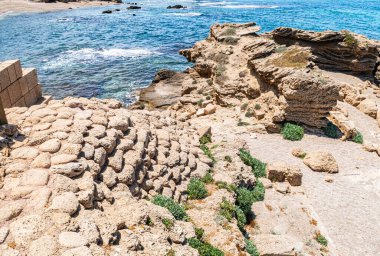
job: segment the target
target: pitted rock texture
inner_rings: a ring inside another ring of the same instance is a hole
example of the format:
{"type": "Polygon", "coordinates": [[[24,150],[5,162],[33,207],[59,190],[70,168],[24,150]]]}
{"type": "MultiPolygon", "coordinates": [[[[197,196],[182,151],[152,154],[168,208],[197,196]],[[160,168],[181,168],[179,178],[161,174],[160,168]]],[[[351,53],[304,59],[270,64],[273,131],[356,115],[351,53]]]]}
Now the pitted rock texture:
{"type": "MultiPolygon", "coordinates": [[[[1,156],[0,203],[0,221],[5,230],[1,230],[0,254],[17,253],[21,255],[115,255],[126,252],[130,255],[165,255],[173,249],[177,255],[198,255],[198,252],[187,244],[187,239],[195,236],[193,223],[176,220],[168,210],[149,202],[153,196],[161,194],[181,203],[187,203],[187,185],[192,177],[203,178],[212,167],[212,162],[199,147],[200,133],[210,133],[210,128],[196,127],[189,122],[180,118],[177,112],[172,110],[159,111],[129,110],[113,100],[67,98],[63,100],[52,100],[48,103],[27,108],[15,108],[7,110],[8,120],[18,126],[18,132],[13,134],[10,154],[1,156]],[[173,223],[173,227],[169,229],[163,225],[164,218],[173,223]]],[[[229,166],[235,172],[228,174],[235,183],[239,184],[242,177],[253,180],[249,185],[253,187],[255,179],[250,169],[241,167],[242,163],[236,160],[236,164],[229,166]]],[[[216,246],[225,243],[229,238],[225,236],[211,242],[216,246]]],[[[235,242],[245,249],[244,239],[241,235],[235,242]]]]}

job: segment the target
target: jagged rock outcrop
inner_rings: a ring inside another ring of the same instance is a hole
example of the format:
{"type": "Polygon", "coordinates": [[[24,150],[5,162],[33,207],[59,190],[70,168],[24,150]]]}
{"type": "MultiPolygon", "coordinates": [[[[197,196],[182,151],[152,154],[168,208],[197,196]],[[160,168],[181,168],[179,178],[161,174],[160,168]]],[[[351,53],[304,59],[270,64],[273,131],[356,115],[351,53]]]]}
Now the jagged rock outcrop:
{"type": "Polygon", "coordinates": [[[256,34],[260,29],[254,22],[245,24],[216,24],[211,27],[209,36],[206,40],[198,42],[190,49],[184,49],[179,52],[195,65],[183,73],[171,74],[169,78],[154,83],[142,91],[140,101],[151,107],[165,107],[171,104],[176,109],[182,109],[186,116],[204,112],[204,108],[211,103],[223,106],[245,106],[246,117],[252,117],[270,132],[278,132],[280,124],[285,121],[291,121],[319,128],[327,126],[329,114],[334,108],[339,100],[344,100],[362,109],[366,102],[371,102],[372,107],[370,115],[375,118],[380,100],[371,98],[361,103],[367,96],[365,90],[379,90],[372,83],[377,80],[379,61],[379,43],[347,31],[329,31],[317,32],[281,27],[263,35],[256,34]],[[349,83],[350,78],[344,78],[345,74],[358,79],[360,83],[349,83]],[[330,71],[346,73],[335,74],[330,71]]]}
{"type": "Polygon", "coordinates": [[[327,31],[321,32],[307,31],[290,28],[280,27],[271,32],[270,34],[277,43],[291,45],[298,44],[304,47],[310,47],[312,54],[312,59],[315,64],[324,69],[348,72],[352,72],[370,76],[372,77],[377,71],[377,64],[380,53],[378,43],[348,31],[342,31],[338,32],[334,31],[327,31]]]}

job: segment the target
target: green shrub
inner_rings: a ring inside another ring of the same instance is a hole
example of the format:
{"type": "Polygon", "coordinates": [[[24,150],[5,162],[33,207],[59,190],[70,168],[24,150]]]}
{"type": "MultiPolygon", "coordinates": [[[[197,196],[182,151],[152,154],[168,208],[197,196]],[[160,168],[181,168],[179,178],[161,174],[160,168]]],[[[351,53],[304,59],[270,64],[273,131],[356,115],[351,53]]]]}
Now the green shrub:
{"type": "Polygon", "coordinates": [[[204,135],[199,139],[200,144],[206,144],[211,142],[211,136],[208,134],[204,135]]]}
{"type": "Polygon", "coordinates": [[[283,138],[289,140],[294,141],[298,141],[302,139],[304,135],[304,131],[303,127],[300,126],[295,124],[289,123],[285,123],[284,127],[282,128],[281,133],[283,136],[283,138]]]}
{"type": "Polygon", "coordinates": [[[354,47],[358,45],[358,41],[350,32],[346,31],[345,34],[344,42],[345,42],[347,46],[354,47]]]}
{"type": "Polygon", "coordinates": [[[318,243],[324,246],[327,246],[328,245],[328,241],[327,240],[323,235],[319,234],[317,234],[316,238],[315,238],[318,243]]]}
{"type": "Polygon", "coordinates": [[[263,184],[259,181],[257,181],[255,187],[251,190],[248,189],[243,187],[244,188],[238,188],[236,192],[237,195],[236,204],[244,213],[246,216],[250,216],[251,212],[251,207],[254,202],[260,201],[264,200],[265,192],[265,188],[263,184]]]}
{"type": "Polygon", "coordinates": [[[148,216],[145,224],[149,226],[153,226],[154,224],[150,217],[148,216]]]}
{"type": "Polygon", "coordinates": [[[202,241],[196,238],[192,238],[188,239],[188,241],[189,244],[192,248],[197,249],[200,256],[224,256],[224,253],[220,250],[214,247],[210,244],[202,241]]]}
{"type": "Polygon", "coordinates": [[[251,207],[252,205],[255,201],[254,197],[252,195],[251,191],[246,188],[238,188],[236,192],[237,194],[236,205],[243,211],[246,216],[249,216],[251,213],[251,207]]]}
{"type": "Polygon", "coordinates": [[[252,111],[248,111],[245,113],[245,117],[249,118],[252,117],[254,116],[252,115],[254,115],[252,111]]]}
{"type": "Polygon", "coordinates": [[[249,255],[250,253],[250,256],[260,256],[260,255],[256,247],[252,241],[248,239],[245,239],[246,246],[246,250],[249,255]]]}
{"type": "Polygon", "coordinates": [[[323,128],[323,130],[326,136],[330,138],[338,138],[339,136],[339,131],[338,127],[336,127],[333,123],[329,122],[326,127],[323,128]]]}
{"type": "Polygon", "coordinates": [[[240,208],[241,207],[236,206],[235,209],[235,215],[237,220],[237,224],[240,229],[243,230],[247,222],[247,221],[246,217],[244,213],[240,208]]]}
{"type": "Polygon", "coordinates": [[[234,217],[235,211],[235,206],[231,203],[229,201],[228,202],[224,196],[220,205],[220,209],[219,214],[224,217],[230,222],[234,217]]]}
{"type": "Polygon", "coordinates": [[[212,164],[215,164],[216,162],[216,160],[208,146],[204,144],[202,144],[201,143],[200,148],[204,153],[204,154],[212,160],[212,164]]]}
{"type": "Polygon", "coordinates": [[[218,77],[222,76],[226,69],[223,65],[219,65],[216,67],[215,74],[217,77],[218,77]]]}
{"type": "Polygon", "coordinates": [[[356,131],[352,139],[352,141],[359,144],[363,144],[364,140],[363,139],[363,135],[358,131],[356,131]]]}
{"type": "Polygon", "coordinates": [[[247,122],[245,122],[240,119],[239,120],[237,124],[237,126],[247,126],[250,124],[247,122]]]}
{"type": "Polygon", "coordinates": [[[210,171],[200,180],[206,184],[212,183],[213,182],[213,178],[211,173],[210,171]]]}
{"type": "Polygon", "coordinates": [[[221,35],[222,36],[231,36],[236,35],[236,29],[234,28],[228,28],[228,29],[222,32],[221,35]]]}
{"type": "Polygon", "coordinates": [[[213,82],[210,78],[209,80],[208,78],[207,83],[209,86],[213,85],[213,82]]]}
{"type": "Polygon", "coordinates": [[[226,156],[225,155],[224,160],[230,163],[232,163],[232,157],[230,156],[226,156]]]}
{"type": "Polygon", "coordinates": [[[194,80],[193,79],[192,84],[197,84],[197,82],[198,81],[194,80]]]}
{"type": "Polygon", "coordinates": [[[260,110],[261,108],[260,104],[255,104],[254,109],[256,110],[260,110]]]}
{"type": "Polygon", "coordinates": [[[195,232],[197,239],[202,240],[204,233],[204,229],[202,228],[195,228],[195,232]]]}
{"type": "Polygon", "coordinates": [[[167,252],[166,256],[175,256],[175,251],[172,249],[171,249],[167,252]]]}
{"type": "Polygon", "coordinates": [[[221,182],[219,180],[216,184],[219,190],[220,189],[225,189],[230,192],[235,192],[236,190],[236,186],[232,184],[228,184],[225,182],[221,182]]]}
{"type": "Polygon", "coordinates": [[[265,188],[261,181],[257,180],[254,188],[251,192],[254,199],[254,201],[262,201],[264,200],[265,192],[265,188]]]}
{"type": "Polygon", "coordinates": [[[201,99],[197,101],[197,105],[201,107],[203,103],[203,100],[201,99]]]}
{"type": "Polygon", "coordinates": [[[240,109],[244,111],[247,109],[248,105],[248,103],[245,103],[241,105],[240,109]]]}
{"type": "Polygon", "coordinates": [[[172,220],[165,218],[161,220],[163,221],[162,222],[167,230],[171,230],[173,228],[174,224],[172,220]]]}
{"type": "Polygon", "coordinates": [[[153,197],[152,202],[153,203],[162,207],[164,207],[168,209],[174,217],[175,219],[179,220],[183,220],[187,221],[188,219],[188,217],[183,206],[177,203],[173,200],[170,198],[166,197],[162,195],[157,195],[153,197]]]}
{"type": "Polygon", "coordinates": [[[239,151],[239,155],[244,164],[245,164],[252,167],[253,172],[256,178],[263,177],[267,176],[266,175],[266,164],[255,158],[247,151],[243,149],[240,149],[239,151]]]}
{"type": "Polygon", "coordinates": [[[203,182],[201,180],[194,178],[192,178],[188,184],[187,187],[187,191],[189,195],[189,199],[202,199],[206,197],[207,197],[208,193],[203,182]]]}

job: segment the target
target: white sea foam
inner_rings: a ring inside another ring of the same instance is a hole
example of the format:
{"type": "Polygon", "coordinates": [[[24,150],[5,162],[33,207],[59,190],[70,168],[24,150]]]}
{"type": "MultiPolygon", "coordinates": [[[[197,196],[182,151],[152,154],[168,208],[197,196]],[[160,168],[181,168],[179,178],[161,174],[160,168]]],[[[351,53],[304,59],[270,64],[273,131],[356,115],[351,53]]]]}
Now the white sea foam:
{"type": "Polygon", "coordinates": [[[186,13],[168,13],[167,15],[171,16],[175,16],[190,17],[200,16],[203,14],[201,13],[193,12],[190,12],[186,13]]]}
{"type": "Polygon", "coordinates": [[[70,50],[63,53],[57,58],[47,62],[46,66],[45,64],[46,69],[62,67],[63,66],[75,64],[77,63],[94,62],[98,60],[110,59],[131,58],[135,58],[144,57],[161,53],[150,49],[144,48],[134,48],[128,49],[114,48],[98,50],[91,48],[84,48],[77,50],[70,50]]]}
{"type": "Polygon", "coordinates": [[[74,20],[73,18],[60,18],[56,20],[59,22],[70,22],[74,20]]]}
{"type": "Polygon", "coordinates": [[[220,2],[202,2],[197,5],[202,6],[208,6],[213,7],[225,5],[230,3],[231,2],[222,1],[220,2]]]}
{"type": "Polygon", "coordinates": [[[279,6],[273,6],[257,5],[224,5],[226,6],[221,6],[222,8],[233,9],[268,9],[279,8],[279,6]]]}

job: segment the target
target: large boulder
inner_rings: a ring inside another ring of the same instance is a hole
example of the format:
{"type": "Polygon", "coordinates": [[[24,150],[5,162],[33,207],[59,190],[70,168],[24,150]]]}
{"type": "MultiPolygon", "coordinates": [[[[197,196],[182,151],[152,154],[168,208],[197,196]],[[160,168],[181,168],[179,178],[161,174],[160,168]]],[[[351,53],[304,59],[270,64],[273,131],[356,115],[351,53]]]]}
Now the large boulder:
{"type": "Polygon", "coordinates": [[[306,157],[302,160],[308,167],[314,171],[319,172],[337,173],[339,170],[338,165],[335,159],[331,153],[319,151],[320,152],[315,152],[307,153],[306,157]]]}

